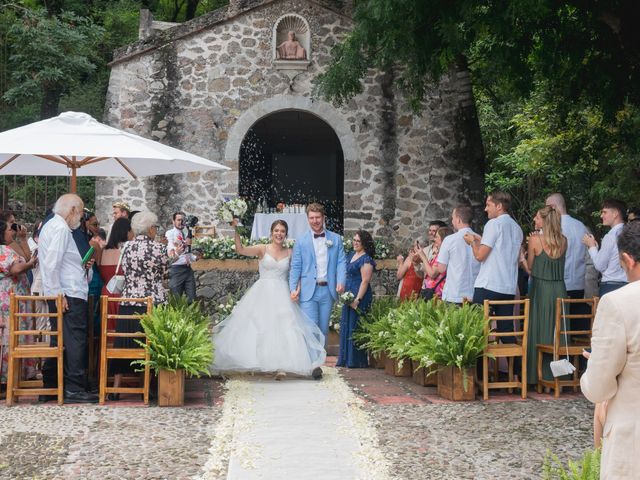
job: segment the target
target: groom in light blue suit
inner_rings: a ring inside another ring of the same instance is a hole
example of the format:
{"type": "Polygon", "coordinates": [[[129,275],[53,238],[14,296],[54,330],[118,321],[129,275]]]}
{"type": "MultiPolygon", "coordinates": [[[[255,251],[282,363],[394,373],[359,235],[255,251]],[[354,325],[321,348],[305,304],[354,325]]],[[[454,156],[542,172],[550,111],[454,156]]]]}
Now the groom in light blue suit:
{"type": "Polygon", "coordinates": [[[292,301],[299,301],[302,309],[309,318],[318,326],[326,338],[328,334],[329,319],[332,308],[339,294],[343,293],[346,279],[346,260],[341,236],[324,228],[326,217],[324,207],[317,203],[312,203],[307,206],[307,213],[310,231],[296,241],[291,258],[289,281],[292,301]]]}

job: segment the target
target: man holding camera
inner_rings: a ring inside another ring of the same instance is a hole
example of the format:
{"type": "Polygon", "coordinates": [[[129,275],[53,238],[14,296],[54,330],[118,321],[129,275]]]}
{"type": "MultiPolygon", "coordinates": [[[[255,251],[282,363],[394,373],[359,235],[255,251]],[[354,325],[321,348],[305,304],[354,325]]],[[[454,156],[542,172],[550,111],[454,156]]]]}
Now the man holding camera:
{"type": "Polygon", "coordinates": [[[197,259],[191,252],[192,237],[190,228],[185,223],[186,215],[182,212],[175,212],[172,217],[174,227],[166,232],[165,236],[167,240],[167,248],[170,258],[178,255],[177,249],[184,248],[176,261],[172,263],[169,273],[169,286],[171,294],[175,296],[180,296],[184,294],[187,296],[189,303],[193,302],[195,298],[195,276],[190,264],[197,259]]]}

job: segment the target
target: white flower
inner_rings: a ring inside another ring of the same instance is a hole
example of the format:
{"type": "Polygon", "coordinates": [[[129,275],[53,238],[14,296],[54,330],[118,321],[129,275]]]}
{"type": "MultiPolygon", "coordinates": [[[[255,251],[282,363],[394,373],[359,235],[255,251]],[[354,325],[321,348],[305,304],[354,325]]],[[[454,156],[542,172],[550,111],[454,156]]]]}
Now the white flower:
{"type": "Polygon", "coordinates": [[[456,357],[456,361],[459,363],[462,362],[463,356],[461,355],[457,355],[456,357]]]}
{"type": "Polygon", "coordinates": [[[331,248],[333,245],[333,241],[331,240],[327,240],[326,239],[325,244],[327,247],[327,248],[331,248]]]}
{"type": "Polygon", "coordinates": [[[460,333],[457,335],[460,340],[463,340],[464,338],[464,334],[462,333],[460,333]]]}
{"type": "Polygon", "coordinates": [[[222,213],[222,219],[227,222],[231,222],[233,219],[234,218],[232,213],[227,210],[223,210],[222,213]]]}

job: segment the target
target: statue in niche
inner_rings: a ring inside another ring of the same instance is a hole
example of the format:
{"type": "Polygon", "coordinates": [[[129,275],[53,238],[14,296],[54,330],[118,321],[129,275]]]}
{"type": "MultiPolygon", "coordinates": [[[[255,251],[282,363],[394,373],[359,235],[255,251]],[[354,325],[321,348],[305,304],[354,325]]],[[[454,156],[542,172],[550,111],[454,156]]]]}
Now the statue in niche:
{"type": "Polygon", "coordinates": [[[307,57],[306,51],[302,45],[297,41],[296,37],[296,33],[293,31],[288,31],[288,40],[285,41],[277,47],[277,51],[278,59],[285,60],[305,60],[307,57]]]}

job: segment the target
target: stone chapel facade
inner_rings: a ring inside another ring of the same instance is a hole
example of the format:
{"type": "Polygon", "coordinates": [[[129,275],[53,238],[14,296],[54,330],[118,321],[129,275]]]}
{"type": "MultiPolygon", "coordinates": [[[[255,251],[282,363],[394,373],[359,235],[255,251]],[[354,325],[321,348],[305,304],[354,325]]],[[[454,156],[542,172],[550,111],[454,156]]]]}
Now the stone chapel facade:
{"type": "Polygon", "coordinates": [[[280,112],[302,112],[326,123],[336,134],[343,159],[342,203],[345,235],[362,227],[398,246],[423,237],[430,219],[448,219],[452,208],[463,200],[479,207],[483,193],[483,157],[481,140],[475,135],[477,120],[467,72],[454,72],[427,95],[421,116],[412,113],[401,93],[394,87],[392,75],[372,71],[364,81],[364,92],[339,108],[311,96],[313,79],[328,66],[331,48],[351,30],[351,2],[344,0],[231,0],[230,5],[180,25],[152,24],[156,31],[149,31],[149,23],[141,22],[141,40],[115,52],[107,97],[106,123],[230,166],[231,170],[133,179],[97,179],[96,203],[100,220],[108,220],[112,202],[124,199],[136,210],[148,209],[157,213],[163,225],[170,223],[171,215],[177,209],[197,215],[204,224],[214,223],[214,208],[222,198],[238,195],[242,142],[254,124],[280,112]],[[293,29],[306,58],[289,60],[279,58],[278,46],[293,29]]]}

